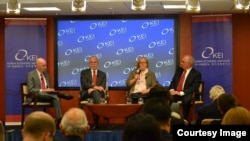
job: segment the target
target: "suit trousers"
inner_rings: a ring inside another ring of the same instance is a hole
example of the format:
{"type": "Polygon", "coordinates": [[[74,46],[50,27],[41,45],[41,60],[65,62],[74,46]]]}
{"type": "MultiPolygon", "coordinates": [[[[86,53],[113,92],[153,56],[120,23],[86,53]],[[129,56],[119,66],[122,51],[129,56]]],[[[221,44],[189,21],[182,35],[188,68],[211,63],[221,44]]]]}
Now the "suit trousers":
{"type": "Polygon", "coordinates": [[[97,90],[95,90],[91,92],[90,97],[94,98],[93,99],[93,103],[96,104],[100,104],[100,99],[104,97],[104,93],[97,90]]]}
{"type": "Polygon", "coordinates": [[[54,107],[56,115],[56,119],[58,119],[62,118],[62,114],[61,109],[60,100],[57,96],[57,95],[42,93],[44,94],[38,94],[37,101],[40,102],[47,102],[51,103],[54,107]]]}
{"type": "Polygon", "coordinates": [[[184,119],[186,119],[187,121],[189,114],[190,110],[192,101],[192,96],[191,94],[187,94],[183,96],[175,96],[177,95],[173,96],[174,100],[174,102],[181,101],[182,101],[183,115],[184,119]]]}
{"type": "Polygon", "coordinates": [[[131,93],[130,96],[132,100],[132,104],[137,104],[139,99],[139,98],[143,98],[144,103],[147,99],[148,95],[148,94],[135,93],[131,93]]]}

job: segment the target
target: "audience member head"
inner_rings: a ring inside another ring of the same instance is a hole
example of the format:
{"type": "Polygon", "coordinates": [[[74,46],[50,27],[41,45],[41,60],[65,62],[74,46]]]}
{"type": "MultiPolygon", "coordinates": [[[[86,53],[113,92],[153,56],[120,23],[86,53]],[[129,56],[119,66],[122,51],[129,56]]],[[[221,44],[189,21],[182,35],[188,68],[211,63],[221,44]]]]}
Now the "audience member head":
{"type": "Polygon", "coordinates": [[[189,55],[185,55],[184,57],[183,55],[181,62],[180,61],[181,67],[185,70],[186,70],[192,67],[195,61],[196,60],[192,57],[194,56],[189,55]]]}
{"type": "Polygon", "coordinates": [[[219,85],[215,85],[210,89],[209,93],[210,95],[209,96],[212,101],[214,101],[221,95],[225,93],[225,91],[223,87],[219,85]]]}
{"type": "Polygon", "coordinates": [[[221,113],[223,115],[231,108],[236,106],[238,105],[237,102],[236,98],[231,94],[226,94],[228,93],[220,95],[217,99],[218,109],[221,113]]]}
{"type": "Polygon", "coordinates": [[[171,110],[170,106],[167,102],[166,100],[162,99],[158,99],[154,98],[156,99],[151,99],[145,102],[144,106],[142,111],[145,113],[152,115],[157,121],[160,126],[160,128],[169,132],[170,134],[170,122],[171,110]]]}
{"type": "Polygon", "coordinates": [[[249,125],[250,123],[250,114],[249,110],[248,110],[245,108],[241,106],[235,106],[237,107],[230,108],[225,114],[222,120],[222,125],[249,125]]]}
{"type": "Polygon", "coordinates": [[[99,61],[97,57],[95,56],[91,56],[89,59],[89,67],[94,70],[98,69],[99,63],[99,61]]]}
{"type": "Polygon", "coordinates": [[[56,127],[54,119],[48,114],[44,112],[38,111],[34,111],[36,112],[33,112],[26,117],[24,126],[22,130],[23,141],[52,141],[54,137],[56,131],[56,127]]]}
{"type": "Polygon", "coordinates": [[[125,126],[123,134],[123,140],[121,141],[160,141],[160,134],[161,134],[159,125],[158,124],[154,117],[148,114],[143,113],[139,113],[129,118],[128,121],[125,126]]]}
{"type": "Polygon", "coordinates": [[[82,138],[88,133],[89,129],[89,127],[86,115],[84,111],[82,109],[78,108],[70,108],[63,116],[60,125],[60,129],[64,136],[70,136],[68,135],[78,136],[82,138]]]}
{"type": "Polygon", "coordinates": [[[147,58],[145,57],[140,57],[140,59],[139,57],[136,65],[137,69],[141,69],[144,70],[148,68],[149,66],[149,62],[147,58]]]}
{"type": "Polygon", "coordinates": [[[169,104],[170,106],[173,101],[173,98],[168,89],[168,88],[165,87],[159,84],[156,84],[155,86],[150,89],[149,94],[147,98],[147,100],[156,98],[161,99],[165,99],[169,104]]]}
{"type": "Polygon", "coordinates": [[[41,73],[45,71],[47,67],[47,64],[45,59],[43,58],[37,58],[36,63],[36,69],[41,73]]]}

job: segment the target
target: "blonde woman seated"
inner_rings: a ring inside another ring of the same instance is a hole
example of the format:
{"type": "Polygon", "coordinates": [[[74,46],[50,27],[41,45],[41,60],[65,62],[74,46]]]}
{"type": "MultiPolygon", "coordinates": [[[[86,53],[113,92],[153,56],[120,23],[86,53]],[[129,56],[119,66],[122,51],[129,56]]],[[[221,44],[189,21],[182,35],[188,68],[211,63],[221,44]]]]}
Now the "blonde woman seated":
{"type": "Polygon", "coordinates": [[[129,75],[128,79],[126,80],[126,84],[129,89],[130,89],[129,96],[130,97],[132,98],[132,103],[137,103],[139,98],[143,98],[145,100],[148,95],[151,88],[157,84],[155,73],[149,70],[149,62],[147,58],[145,57],[140,57],[137,62],[136,65],[136,69],[133,70],[129,75]]]}
{"type": "Polygon", "coordinates": [[[218,107],[217,100],[220,95],[225,94],[225,91],[223,87],[219,85],[215,85],[210,89],[209,94],[211,95],[209,95],[211,102],[211,103],[200,108],[198,112],[198,116],[196,122],[196,124],[201,124],[202,120],[205,119],[222,119],[222,115],[220,111],[219,112],[218,107]]]}
{"type": "Polygon", "coordinates": [[[237,107],[230,108],[225,114],[222,120],[221,124],[224,125],[250,125],[250,111],[247,109],[241,106],[235,106],[237,107]]]}

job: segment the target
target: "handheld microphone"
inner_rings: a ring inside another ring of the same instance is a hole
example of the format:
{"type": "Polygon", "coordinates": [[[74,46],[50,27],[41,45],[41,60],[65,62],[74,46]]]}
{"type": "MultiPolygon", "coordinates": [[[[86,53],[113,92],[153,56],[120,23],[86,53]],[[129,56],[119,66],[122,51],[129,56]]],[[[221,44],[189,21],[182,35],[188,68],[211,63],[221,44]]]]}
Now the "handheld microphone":
{"type": "Polygon", "coordinates": [[[137,71],[137,74],[139,74],[141,73],[141,69],[139,69],[141,68],[137,69],[136,73],[137,71]]]}

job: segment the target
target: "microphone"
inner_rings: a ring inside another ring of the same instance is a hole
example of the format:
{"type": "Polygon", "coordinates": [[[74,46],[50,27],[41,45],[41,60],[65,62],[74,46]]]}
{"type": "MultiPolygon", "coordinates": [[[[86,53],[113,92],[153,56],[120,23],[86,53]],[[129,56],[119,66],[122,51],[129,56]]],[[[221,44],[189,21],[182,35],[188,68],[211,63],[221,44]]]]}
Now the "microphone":
{"type": "Polygon", "coordinates": [[[141,69],[139,69],[141,68],[137,69],[136,73],[137,71],[137,74],[139,74],[141,73],[141,69]]]}

